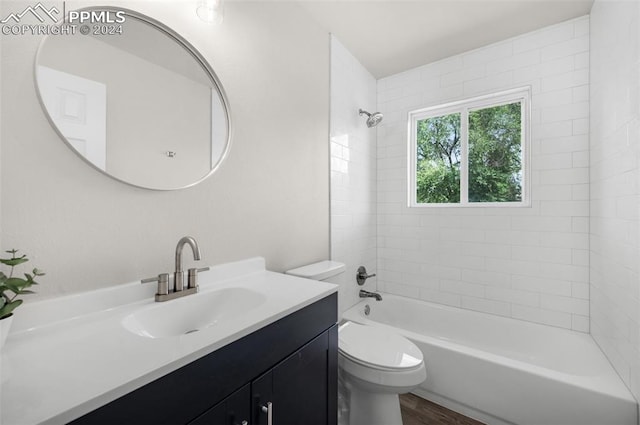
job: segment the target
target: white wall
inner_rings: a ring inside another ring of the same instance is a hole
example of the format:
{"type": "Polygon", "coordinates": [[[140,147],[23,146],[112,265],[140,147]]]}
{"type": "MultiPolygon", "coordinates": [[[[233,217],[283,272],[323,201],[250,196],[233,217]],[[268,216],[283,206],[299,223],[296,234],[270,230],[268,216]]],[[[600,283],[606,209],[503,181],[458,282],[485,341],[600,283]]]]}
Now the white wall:
{"type": "MultiPolygon", "coordinates": [[[[346,272],[331,281],[340,285],[339,292],[339,308],[341,312],[347,309],[358,301],[358,292],[361,287],[356,284],[356,269],[363,264],[369,273],[376,272],[376,130],[367,127],[365,118],[357,115],[360,108],[373,112],[376,105],[376,80],[336,38],[331,36],[331,92],[330,135],[331,159],[331,259],[346,263],[346,272]]],[[[375,278],[370,278],[363,288],[370,290],[375,290],[375,278]]]]}
{"type": "MultiPolygon", "coordinates": [[[[2,36],[1,129],[2,148],[1,203],[2,250],[16,247],[31,255],[32,264],[47,271],[34,299],[118,284],[172,270],[176,243],[181,236],[192,235],[199,241],[204,264],[216,264],[258,255],[266,256],[268,268],[279,271],[329,257],[328,81],[329,55],[327,33],[308,18],[305,12],[293,2],[228,2],[225,6],[225,20],[221,26],[206,25],[195,16],[195,2],[143,2],[114,3],[143,12],[177,30],[211,62],[229,96],[234,132],[229,157],[209,180],[186,190],[162,192],[137,189],[108,178],[80,160],[55,134],[39,105],[34,88],[33,63],[40,38],[32,36],[2,36]]],[[[23,10],[30,2],[3,2],[2,11],[23,10]]],[[[81,4],[67,2],[67,10],[81,4]]]]}
{"type": "Polygon", "coordinates": [[[591,277],[591,333],[637,399],[640,398],[640,174],[638,167],[640,148],[640,3],[596,0],[591,13],[591,203],[591,245],[590,249],[591,277]]]}
{"type": "Polygon", "coordinates": [[[589,218],[588,122],[589,110],[589,19],[585,16],[385,78],[378,81],[378,109],[386,115],[378,133],[378,179],[377,183],[378,221],[378,288],[387,292],[485,312],[587,332],[589,328],[588,240],[589,218]],[[407,208],[407,113],[416,109],[526,85],[532,87],[532,208],[407,208]]]}

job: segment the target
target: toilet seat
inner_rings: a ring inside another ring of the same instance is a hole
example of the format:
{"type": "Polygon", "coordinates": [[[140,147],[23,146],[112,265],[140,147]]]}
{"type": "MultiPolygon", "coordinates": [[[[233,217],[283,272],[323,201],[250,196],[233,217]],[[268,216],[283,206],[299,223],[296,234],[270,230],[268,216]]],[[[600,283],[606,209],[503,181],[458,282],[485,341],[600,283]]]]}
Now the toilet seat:
{"type": "Polygon", "coordinates": [[[352,322],[347,322],[339,327],[339,353],[353,362],[374,369],[386,371],[410,371],[424,366],[422,351],[410,341],[402,336],[377,327],[363,325],[352,322]]]}

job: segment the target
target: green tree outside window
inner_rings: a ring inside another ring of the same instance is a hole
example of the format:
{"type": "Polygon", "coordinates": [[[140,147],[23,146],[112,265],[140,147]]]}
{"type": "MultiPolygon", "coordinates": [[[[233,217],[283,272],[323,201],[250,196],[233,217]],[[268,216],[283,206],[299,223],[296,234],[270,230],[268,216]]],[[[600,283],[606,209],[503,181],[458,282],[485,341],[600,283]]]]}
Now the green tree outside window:
{"type": "Polygon", "coordinates": [[[522,147],[521,102],[507,104],[472,110],[467,114],[455,113],[418,120],[416,124],[416,203],[461,203],[461,167],[467,164],[462,164],[461,145],[466,140],[461,140],[461,119],[468,117],[468,167],[467,198],[470,203],[491,202],[522,202],[523,175],[522,170],[522,147]]]}

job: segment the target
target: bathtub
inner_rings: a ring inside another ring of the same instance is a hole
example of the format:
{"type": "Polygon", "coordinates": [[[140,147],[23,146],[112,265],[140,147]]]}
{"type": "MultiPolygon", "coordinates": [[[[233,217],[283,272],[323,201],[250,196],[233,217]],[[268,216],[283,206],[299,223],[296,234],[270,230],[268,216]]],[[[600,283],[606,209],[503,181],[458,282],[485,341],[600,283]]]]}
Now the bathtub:
{"type": "Polygon", "coordinates": [[[427,369],[427,380],[413,393],[488,424],[557,425],[612,425],[617,424],[636,425],[638,420],[637,403],[593,340],[589,335],[553,327],[420,301],[384,293],[381,303],[371,299],[364,300],[342,314],[342,319],[390,329],[405,336],[416,344],[423,352],[427,369]]]}

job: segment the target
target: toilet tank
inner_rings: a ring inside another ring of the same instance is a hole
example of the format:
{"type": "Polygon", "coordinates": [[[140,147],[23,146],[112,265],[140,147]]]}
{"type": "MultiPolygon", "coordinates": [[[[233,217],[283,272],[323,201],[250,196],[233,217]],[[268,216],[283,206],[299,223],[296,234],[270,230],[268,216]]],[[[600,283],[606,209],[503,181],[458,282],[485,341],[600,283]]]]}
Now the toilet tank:
{"type": "Polygon", "coordinates": [[[307,265],[286,271],[285,274],[287,274],[299,277],[322,281],[337,275],[345,271],[345,264],[339,262],[328,260],[323,261],[307,265]]]}

